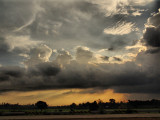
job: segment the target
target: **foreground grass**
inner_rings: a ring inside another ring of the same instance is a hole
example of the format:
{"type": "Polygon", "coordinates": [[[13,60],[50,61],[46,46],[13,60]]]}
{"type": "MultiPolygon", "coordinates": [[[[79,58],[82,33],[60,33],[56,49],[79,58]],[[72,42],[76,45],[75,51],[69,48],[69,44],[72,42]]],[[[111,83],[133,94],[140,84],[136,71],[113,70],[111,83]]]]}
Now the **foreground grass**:
{"type": "Polygon", "coordinates": [[[28,110],[22,109],[0,109],[0,116],[9,115],[79,115],[96,114],[132,114],[136,113],[139,114],[144,113],[142,114],[149,113],[156,113],[156,114],[160,113],[160,109],[108,109],[93,111],[89,111],[89,109],[75,109],[72,111],[69,109],[44,109],[46,110],[32,109],[28,110]]]}

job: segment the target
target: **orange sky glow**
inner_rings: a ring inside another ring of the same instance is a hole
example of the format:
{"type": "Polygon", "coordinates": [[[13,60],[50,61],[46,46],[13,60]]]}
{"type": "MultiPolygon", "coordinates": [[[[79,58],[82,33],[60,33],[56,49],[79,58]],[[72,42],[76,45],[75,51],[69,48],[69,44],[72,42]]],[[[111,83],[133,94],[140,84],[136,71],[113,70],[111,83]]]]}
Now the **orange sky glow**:
{"type": "Polygon", "coordinates": [[[15,103],[24,104],[33,104],[39,100],[42,100],[47,102],[49,106],[64,105],[68,105],[73,103],[80,104],[78,103],[89,102],[87,101],[92,102],[96,100],[100,99],[105,102],[109,101],[110,98],[112,98],[116,99],[117,102],[121,101],[125,101],[127,100],[127,96],[129,96],[129,94],[126,94],[114,93],[114,91],[110,89],[102,92],[89,94],[89,93],[84,94],[78,93],[84,91],[81,89],[76,89],[72,90],[68,89],[70,90],[49,90],[43,91],[25,92],[11,92],[5,93],[0,95],[1,98],[4,98],[2,99],[0,99],[0,102],[5,102],[12,103],[17,104],[15,103]]]}

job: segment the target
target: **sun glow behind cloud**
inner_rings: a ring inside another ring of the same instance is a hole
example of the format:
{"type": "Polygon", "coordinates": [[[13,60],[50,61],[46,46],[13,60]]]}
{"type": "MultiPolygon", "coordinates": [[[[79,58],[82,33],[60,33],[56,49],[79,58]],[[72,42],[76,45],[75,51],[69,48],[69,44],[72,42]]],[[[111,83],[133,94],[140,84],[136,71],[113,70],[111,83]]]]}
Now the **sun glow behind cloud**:
{"type": "Polygon", "coordinates": [[[3,94],[1,96],[3,99],[0,100],[0,102],[5,102],[3,101],[10,103],[14,103],[16,104],[18,100],[19,105],[20,104],[33,104],[37,102],[39,100],[47,101],[48,104],[52,106],[61,105],[68,105],[73,103],[80,104],[78,103],[89,102],[87,101],[92,102],[100,99],[105,102],[108,101],[109,101],[110,98],[113,98],[117,100],[115,101],[123,101],[127,100],[128,94],[124,94],[114,93],[114,91],[110,89],[111,90],[106,90],[93,93],[88,93],[88,91],[92,92],[94,90],[88,89],[85,90],[81,89],[71,89],[67,90],[49,90],[43,91],[25,92],[11,92],[3,94]],[[16,96],[13,95],[17,94],[16,95],[16,96]]]}

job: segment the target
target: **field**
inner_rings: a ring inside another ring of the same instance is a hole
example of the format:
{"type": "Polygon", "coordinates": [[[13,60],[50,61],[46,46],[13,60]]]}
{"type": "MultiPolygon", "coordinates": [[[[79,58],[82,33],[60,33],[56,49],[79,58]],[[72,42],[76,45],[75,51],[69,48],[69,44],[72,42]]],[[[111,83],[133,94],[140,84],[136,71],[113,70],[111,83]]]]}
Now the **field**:
{"type": "Polygon", "coordinates": [[[0,120],[160,120],[160,114],[115,114],[113,115],[110,114],[106,115],[45,115],[29,116],[2,116],[1,115],[0,120]]]}
{"type": "Polygon", "coordinates": [[[75,109],[72,111],[69,109],[47,109],[40,111],[42,110],[36,109],[27,109],[29,110],[25,109],[0,109],[0,116],[4,116],[8,115],[6,116],[13,115],[11,116],[18,115],[84,115],[93,114],[91,115],[98,114],[138,114],[136,113],[141,114],[145,114],[143,113],[149,114],[147,113],[154,114],[158,114],[160,113],[160,109],[128,109],[130,110],[124,109],[105,109],[102,111],[89,111],[89,109],[75,109]]]}
{"type": "Polygon", "coordinates": [[[127,109],[105,109],[105,112],[100,114],[99,115],[99,111],[96,111],[92,112],[87,109],[76,109],[73,111],[72,111],[69,109],[51,109],[41,110],[43,111],[36,109],[31,110],[17,109],[1,109],[0,112],[1,113],[0,120],[160,120],[160,110],[158,109],[132,109],[130,114],[128,113],[127,115],[127,109]]]}

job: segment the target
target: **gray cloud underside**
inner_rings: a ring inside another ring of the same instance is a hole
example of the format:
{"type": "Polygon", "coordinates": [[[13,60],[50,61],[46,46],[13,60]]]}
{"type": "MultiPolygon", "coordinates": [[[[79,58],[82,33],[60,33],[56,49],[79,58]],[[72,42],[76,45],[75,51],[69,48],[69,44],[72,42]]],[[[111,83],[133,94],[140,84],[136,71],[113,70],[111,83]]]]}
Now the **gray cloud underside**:
{"type": "MultiPolygon", "coordinates": [[[[27,68],[27,69],[19,67],[0,67],[0,88],[1,92],[10,91],[27,91],[55,89],[79,88],[109,89],[113,89],[117,92],[122,93],[154,93],[160,94],[159,83],[160,83],[159,76],[159,62],[157,58],[159,58],[160,53],[151,54],[145,52],[141,52],[137,57],[136,62],[143,65],[141,67],[135,64],[135,62],[129,62],[122,64],[101,64],[93,65],[87,63],[87,60],[82,63],[79,63],[79,58],[75,60],[70,60],[69,64],[64,63],[64,67],[60,67],[57,61],[41,63],[35,65],[35,66],[27,68]]],[[[84,50],[82,51],[83,57],[90,59],[90,54],[88,54],[88,50],[84,50]]]]}

